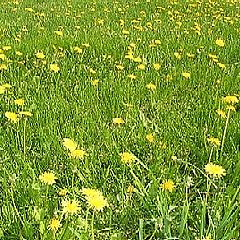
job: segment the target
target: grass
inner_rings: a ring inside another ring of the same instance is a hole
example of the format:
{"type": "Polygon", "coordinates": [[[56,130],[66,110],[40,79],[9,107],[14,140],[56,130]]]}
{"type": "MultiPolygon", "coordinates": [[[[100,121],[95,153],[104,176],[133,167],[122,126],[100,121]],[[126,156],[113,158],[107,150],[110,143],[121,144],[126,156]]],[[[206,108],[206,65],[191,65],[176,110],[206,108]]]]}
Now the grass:
{"type": "Polygon", "coordinates": [[[98,1],[64,0],[54,1],[12,0],[0,2],[0,97],[1,101],[0,138],[0,184],[1,192],[0,239],[100,239],[123,240],[128,239],[231,240],[240,238],[239,180],[240,168],[240,116],[239,112],[240,72],[239,1],[230,0],[174,1],[167,0],[133,1],[98,1]],[[76,159],[70,156],[71,152],[64,144],[64,138],[69,138],[77,144],[75,148],[84,150],[85,155],[76,159]],[[220,173],[216,177],[204,169],[209,162],[225,169],[225,175],[220,173]],[[64,212],[62,204],[63,200],[70,201],[75,200],[80,209],[64,212]],[[83,188],[97,189],[103,194],[88,198],[82,192],[83,188]],[[58,179],[50,184],[49,179],[43,182],[38,178],[49,171],[58,179]],[[124,151],[133,155],[126,162],[122,161],[121,155],[124,151]],[[124,124],[113,124],[113,118],[123,118],[124,124]],[[20,117],[19,111],[28,111],[33,115],[20,117]],[[57,64],[59,71],[50,70],[50,64],[57,64]],[[15,104],[15,99],[24,99],[24,105],[15,104]],[[41,51],[45,56],[41,60],[35,55],[41,51]],[[6,112],[16,113],[14,123],[14,117],[7,117],[6,112]],[[215,110],[224,110],[225,116],[221,117],[215,110]],[[58,220],[55,228],[50,224],[53,218],[58,220]],[[209,137],[214,137],[221,142],[209,142],[209,137]],[[233,96],[234,102],[226,101],[226,96],[233,96]],[[59,194],[60,189],[67,189],[67,194],[59,194]],[[216,44],[218,39],[223,40],[224,46],[216,44]],[[102,195],[109,205],[104,207],[102,195]],[[145,137],[152,133],[152,141],[145,137]],[[170,185],[162,184],[171,179],[170,185]],[[101,212],[97,210],[97,204],[102,208],[101,212]]]}

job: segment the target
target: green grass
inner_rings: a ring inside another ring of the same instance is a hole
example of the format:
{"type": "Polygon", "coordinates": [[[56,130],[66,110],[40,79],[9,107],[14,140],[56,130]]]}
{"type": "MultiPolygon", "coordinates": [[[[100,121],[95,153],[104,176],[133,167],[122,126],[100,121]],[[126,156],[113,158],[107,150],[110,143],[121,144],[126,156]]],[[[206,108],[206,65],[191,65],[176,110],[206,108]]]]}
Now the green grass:
{"type": "Polygon", "coordinates": [[[227,105],[222,98],[226,96],[236,96],[239,101],[240,85],[240,40],[239,1],[230,0],[174,1],[166,0],[112,1],[108,0],[96,1],[67,0],[15,1],[0,1],[0,86],[9,83],[12,87],[0,95],[0,191],[0,239],[56,239],[60,240],[79,239],[101,239],[122,240],[133,239],[226,240],[240,239],[239,177],[240,171],[240,124],[239,103],[235,104],[236,111],[230,111],[227,118],[221,118],[215,111],[222,108],[228,115],[227,105]],[[100,189],[109,205],[99,212],[90,208],[81,192],[82,188],[100,189]],[[63,146],[63,138],[70,138],[88,153],[83,159],[70,158],[68,150],[63,146]],[[77,200],[81,209],[73,215],[62,214],[62,203],[64,199],[77,200]],[[226,169],[226,175],[215,179],[204,170],[209,161],[226,169]],[[137,44],[133,51],[134,57],[141,57],[146,68],[142,70],[137,69],[138,63],[125,58],[131,43],[137,44]],[[33,115],[14,123],[5,116],[6,112],[18,113],[23,110],[30,111],[33,115]],[[47,185],[40,181],[39,176],[48,171],[53,172],[58,179],[54,185],[47,185]],[[122,162],[120,155],[124,152],[130,152],[138,159],[129,165],[122,162]],[[53,216],[61,218],[61,226],[55,232],[48,228],[53,216]],[[162,189],[161,184],[170,178],[176,186],[172,192],[162,189]],[[220,146],[213,146],[207,141],[208,137],[217,137],[221,142],[220,146]],[[209,54],[217,55],[219,62],[226,65],[223,69],[210,59],[209,54]],[[125,123],[118,126],[112,123],[115,117],[123,118],[125,123]],[[57,63],[60,69],[57,74],[50,70],[51,63],[57,63]],[[58,196],[58,191],[64,187],[69,191],[65,197],[58,196]],[[17,106],[13,101],[20,98],[25,100],[24,106],[17,106]],[[45,54],[44,60],[37,59],[35,54],[40,51],[45,54]],[[154,142],[148,142],[145,136],[153,132],[154,142]],[[218,39],[223,39],[225,44],[222,48],[214,42],[218,39]],[[145,86],[152,82],[157,88],[152,91],[145,86]],[[77,45],[84,51],[78,55],[74,49],[77,45]],[[183,72],[192,73],[189,79],[182,77],[183,72]],[[63,30],[63,37],[55,35],[56,30],[63,30]],[[160,70],[154,70],[153,63],[161,64],[160,70]],[[126,192],[129,186],[135,187],[133,193],[126,192]],[[91,84],[94,79],[100,80],[96,87],[91,84]],[[160,44],[150,47],[155,40],[161,40],[160,44]],[[136,80],[130,80],[129,74],[136,74],[136,80]],[[174,53],[181,53],[181,59],[177,59],[174,53]],[[124,66],[123,70],[116,69],[118,64],[124,66]],[[200,26],[200,34],[196,32],[196,25],[200,26]],[[11,50],[4,50],[4,46],[11,46],[11,50]],[[128,30],[129,34],[123,34],[122,30],[128,30]],[[32,13],[25,8],[33,8],[32,13]],[[191,58],[186,54],[195,54],[191,58]],[[119,23],[124,20],[124,27],[119,23]],[[97,72],[91,73],[90,68],[97,72]],[[22,55],[16,54],[18,50],[22,55]]]}

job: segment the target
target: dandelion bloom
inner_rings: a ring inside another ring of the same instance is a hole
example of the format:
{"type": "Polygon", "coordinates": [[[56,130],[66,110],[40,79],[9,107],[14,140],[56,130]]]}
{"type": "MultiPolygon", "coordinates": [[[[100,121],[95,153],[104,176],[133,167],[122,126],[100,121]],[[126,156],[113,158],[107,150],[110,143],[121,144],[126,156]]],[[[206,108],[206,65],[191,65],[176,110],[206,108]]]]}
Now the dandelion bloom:
{"type": "Polygon", "coordinates": [[[226,173],[226,171],[222,166],[213,164],[214,163],[207,163],[209,164],[205,165],[205,171],[208,173],[206,174],[213,175],[213,177],[220,177],[226,175],[225,171],[226,173]]]}
{"type": "Polygon", "coordinates": [[[80,149],[76,149],[70,152],[70,156],[76,158],[83,159],[85,155],[86,156],[87,155],[86,151],[80,149]]]}
{"type": "Polygon", "coordinates": [[[223,98],[223,101],[228,104],[232,104],[233,105],[239,102],[239,99],[235,96],[227,96],[223,98]]]}
{"type": "Polygon", "coordinates": [[[146,85],[146,88],[152,91],[156,90],[156,85],[152,83],[150,83],[146,85]]]}
{"type": "Polygon", "coordinates": [[[108,202],[107,201],[102,195],[98,195],[98,196],[87,198],[88,203],[90,206],[91,207],[96,210],[98,211],[102,211],[104,207],[108,206],[108,202]]]}
{"type": "Polygon", "coordinates": [[[72,151],[76,150],[77,146],[77,143],[76,143],[72,140],[68,138],[63,138],[63,146],[72,152],[72,151]]]}
{"type": "Polygon", "coordinates": [[[50,221],[49,225],[49,229],[56,232],[60,227],[61,226],[60,221],[56,218],[52,218],[50,221]]]}
{"type": "Polygon", "coordinates": [[[131,153],[127,152],[124,152],[120,154],[121,158],[121,161],[127,164],[131,164],[132,163],[136,160],[136,156],[131,153]]]}
{"type": "Polygon", "coordinates": [[[223,47],[225,44],[224,45],[224,40],[220,38],[215,41],[216,45],[221,46],[219,47],[223,47]]]}
{"type": "Polygon", "coordinates": [[[226,118],[226,113],[222,110],[221,109],[217,109],[216,112],[220,117],[225,118],[226,118]]]}
{"type": "Polygon", "coordinates": [[[108,206],[108,204],[107,200],[103,197],[102,192],[97,189],[85,188],[84,187],[81,191],[85,196],[85,198],[90,206],[91,207],[96,210],[99,211],[103,210],[104,207],[108,206]]]}
{"type": "Polygon", "coordinates": [[[71,200],[63,200],[62,203],[63,209],[63,213],[73,214],[77,213],[80,209],[79,203],[75,200],[69,201],[71,200]]]}
{"type": "Polygon", "coordinates": [[[221,144],[221,142],[218,138],[210,137],[206,139],[208,140],[207,141],[213,145],[216,146],[220,146],[221,144]]]}
{"type": "Polygon", "coordinates": [[[50,70],[54,72],[54,73],[58,73],[60,69],[58,65],[59,64],[50,64],[50,70]]]}
{"type": "Polygon", "coordinates": [[[123,124],[126,122],[121,118],[113,118],[113,123],[116,124],[121,125],[119,124],[123,124]]]}
{"type": "Polygon", "coordinates": [[[175,187],[175,186],[174,182],[170,179],[163,181],[162,185],[161,183],[161,188],[164,190],[171,192],[172,192],[175,187]]]}
{"type": "Polygon", "coordinates": [[[37,52],[36,54],[36,58],[40,59],[44,59],[45,57],[45,55],[41,52],[37,52]]]}
{"type": "Polygon", "coordinates": [[[12,122],[17,123],[19,119],[18,116],[18,114],[11,112],[6,112],[5,115],[6,118],[12,122]]]}
{"type": "Polygon", "coordinates": [[[159,63],[154,63],[153,66],[155,70],[160,70],[161,66],[159,63]]]}
{"type": "Polygon", "coordinates": [[[55,181],[57,178],[54,173],[50,172],[45,172],[43,173],[39,176],[40,181],[46,184],[51,185],[57,182],[55,181]]]}
{"type": "Polygon", "coordinates": [[[154,142],[154,135],[151,133],[147,134],[146,137],[147,141],[151,143],[154,142]]]}
{"type": "Polygon", "coordinates": [[[63,35],[63,31],[54,31],[56,35],[57,35],[62,37],[63,35]]]}
{"type": "Polygon", "coordinates": [[[14,100],[14,102],[16,105],[23,106],[25,104],[25,100],[23,99],[18,99],[14,100]]]}
{"type": "Polygon", "coordinates": [[[189,72],[183,72],[182,75],[184,78],[189,79],[191,75],[189,72]]]}

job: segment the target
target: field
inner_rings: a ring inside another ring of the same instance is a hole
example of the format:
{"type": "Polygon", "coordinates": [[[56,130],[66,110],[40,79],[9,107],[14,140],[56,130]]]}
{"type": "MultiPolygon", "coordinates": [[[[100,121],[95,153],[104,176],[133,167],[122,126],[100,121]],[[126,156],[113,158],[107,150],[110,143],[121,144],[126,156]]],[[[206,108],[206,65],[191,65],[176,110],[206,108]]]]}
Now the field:
{"type": "Polygon", "coordinates": [[[98,0],[94,1],[72,0],[0,0],[0,7],[0,172],[0,239],[27,240],[132,240],[240,240],[240,235],[240,70],[240,0],[98,0]]]}

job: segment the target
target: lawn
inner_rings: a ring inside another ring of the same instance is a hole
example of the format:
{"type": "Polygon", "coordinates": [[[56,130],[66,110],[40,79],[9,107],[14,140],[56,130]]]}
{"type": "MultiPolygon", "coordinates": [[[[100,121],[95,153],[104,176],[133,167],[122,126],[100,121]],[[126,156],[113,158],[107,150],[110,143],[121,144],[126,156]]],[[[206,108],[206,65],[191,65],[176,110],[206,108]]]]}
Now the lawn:
{"type": "Polygon", "coordinates": [[[0,239],[27,240],[174,240],[236,240],[240,239],[240,91],[240,0],[98,0],[94,1],[72,0],[1,0],[0,5],[0,180],[0,239]]]}

